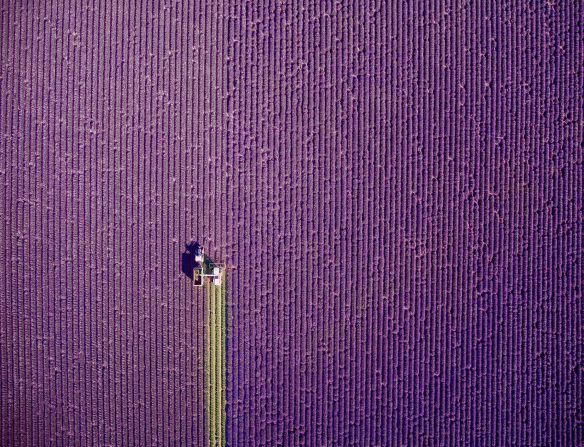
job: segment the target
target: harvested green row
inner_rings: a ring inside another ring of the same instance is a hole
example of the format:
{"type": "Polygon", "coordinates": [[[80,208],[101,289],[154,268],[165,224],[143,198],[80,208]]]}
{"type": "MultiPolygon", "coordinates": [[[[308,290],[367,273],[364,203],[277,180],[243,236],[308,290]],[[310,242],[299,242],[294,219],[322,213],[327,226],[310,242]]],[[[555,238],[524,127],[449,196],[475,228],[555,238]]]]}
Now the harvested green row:
{"type": "Polygon", "coordinates": [[[225,347],[226,329],[225,306],[225,281],[219,286],[209,283],[207,287],[207,293],[209,305],[209,313],[208,334],[209,346],[207,358],[208,408],[209,444],[214,447],[225,445],[225,402],[226,364],[225,347]]]}

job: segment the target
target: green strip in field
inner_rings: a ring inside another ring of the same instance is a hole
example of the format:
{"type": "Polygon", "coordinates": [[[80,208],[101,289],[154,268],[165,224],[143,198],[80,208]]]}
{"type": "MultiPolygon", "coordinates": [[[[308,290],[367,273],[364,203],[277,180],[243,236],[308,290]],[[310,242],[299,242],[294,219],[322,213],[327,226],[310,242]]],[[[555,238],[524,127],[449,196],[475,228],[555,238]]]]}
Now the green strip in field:
{"type": "Polygon", "coordinates": [[[207,336],[209,340],[207,358],[207,382],[209,437],[209,445],[215,447],[225,445],[225,422],[226,418],[225,409],[226,358],[225,352],[226,340],[225,291],[225,277],[218,287],[211,282],[207,286],[207,294],[209,306],[209,316],[207,336]]]}

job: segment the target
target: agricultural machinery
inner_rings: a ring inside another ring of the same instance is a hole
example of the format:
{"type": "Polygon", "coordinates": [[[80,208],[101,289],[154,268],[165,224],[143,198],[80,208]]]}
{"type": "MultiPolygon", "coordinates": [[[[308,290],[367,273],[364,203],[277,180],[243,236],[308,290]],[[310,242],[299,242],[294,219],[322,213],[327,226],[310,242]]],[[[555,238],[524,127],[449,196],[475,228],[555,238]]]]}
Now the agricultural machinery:
{"type": "Polygon", "coordinates": [[[206,278],[216,286],[221,286],[222,284],[224,272],[225,268],[223,264],[215,264],[205,255],[203,247],[198,246],[195,255],[195,264],[193,270],[193,283],[195,287],[202,287],[206,278]]]}

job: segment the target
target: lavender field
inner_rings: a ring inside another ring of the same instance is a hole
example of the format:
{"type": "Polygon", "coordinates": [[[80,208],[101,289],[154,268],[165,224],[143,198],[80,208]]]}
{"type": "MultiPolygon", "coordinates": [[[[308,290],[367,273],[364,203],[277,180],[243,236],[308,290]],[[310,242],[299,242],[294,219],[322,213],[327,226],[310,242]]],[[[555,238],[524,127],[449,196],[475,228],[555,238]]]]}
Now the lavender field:
{"type": "Polygon", "coordinates": [[[584,5],[578,1],[359,1],[320,0],[114,1],[0,0],[0,446],[204,446],[209,444],[205,370],[207,303],[182,270],[185,245],[198,240],[213,259],[227,264],[226,323],[225,440],[231,446],[578,446],[584,443],[583,321],[584,201],[584,5]]]}

